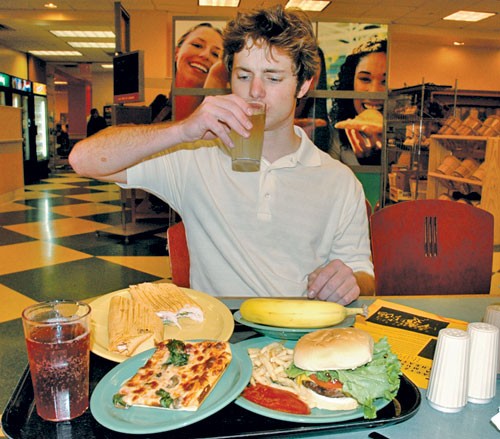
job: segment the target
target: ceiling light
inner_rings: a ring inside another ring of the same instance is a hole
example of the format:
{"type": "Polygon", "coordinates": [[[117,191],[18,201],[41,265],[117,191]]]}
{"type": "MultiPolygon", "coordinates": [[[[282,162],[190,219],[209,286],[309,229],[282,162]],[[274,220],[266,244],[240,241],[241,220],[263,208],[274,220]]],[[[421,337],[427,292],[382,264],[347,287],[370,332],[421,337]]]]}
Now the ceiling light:
{"type": "Polygon", "coordinates": [[[463,42],[455,41],[454,40],[453,45],[458,46],[462,46],[466,43],[463,42]]]}
{"type": "Polygon", "coordinates": [[[304,11],[313,11],[317,12],[322,11],[331,3],[330,1],[318,0],[289,0],[285,7],[286,8],[298,8],[304,11]]]}
{"type": "Polygon", "coordinates": [[[115,38],[114,32],[110,31],[83,31],[73,30],[75,31],[67,30],[51,30],[50,32],[58,37],[83,38],[115,38]]]}
{"type": "Polygon", "coordinates": [[[198,5],[200,6],[221,7],[238,7],[240,2],[240,0],[198,0],[198,5]]]}
{"type": "Polygon", "coordinates": [[[77,51],[61,51],[41,50],[32,50],[28,52],[36,56],[83,56],[81,52],[77,51]]]}
{"type": "Polygon", "coordinates": [[[101,64],[101,67],[105,69],[113,69],[113,64],[109,63],[111,64],[101,64]]]}
{"type": "Polygon", "coordinates": [[[55,80],[54,83],[56,85],[68,85],[68,82],[67,81],[59,80],[55,80]]]}
{"type": "Polygon", "coordinates": [[[103,48],[114,49],[115,47],[115,43],[113,42],[68,42],[69,45],[76,48],[103,48]]]}
{"type": "Polygon", "coordinates": [[[476,22],[487,18],[495,15],[495,13],[480,12],[470,11],[459,11],[443,18],[444,20],[463,21],[472,22],[476,22]]]}
{"type": "Polygon", "coordinates": [[[44,4],[44,7],[50,9],[56,9],[58,6],[56,4],[52,3],[48,3],[44,4]]]}

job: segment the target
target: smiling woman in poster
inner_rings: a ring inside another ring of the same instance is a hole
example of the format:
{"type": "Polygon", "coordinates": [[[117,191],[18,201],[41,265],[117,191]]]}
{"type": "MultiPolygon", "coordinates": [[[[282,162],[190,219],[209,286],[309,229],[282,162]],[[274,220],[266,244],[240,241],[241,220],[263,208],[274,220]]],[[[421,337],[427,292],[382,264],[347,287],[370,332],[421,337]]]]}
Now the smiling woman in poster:
{"type": "MultiPolygon", "coordinates": [[[[220,61],[222,54],[222,38],[221,31],[208,22],[202,22],[194,26],[184,33],[177,41],[175,48],[175,68],[173,88],[207,88],[206,81],[213,66],[220,61]]],[[[202,102],[204,96],[175,95],[175,120],[181,120],[190,115],[202,102]]],[[[163,98],[162,108],[155,111],[153,123],[172,119],[172,92],[166,101],[163,95],[156,96],[163,98]]],[[[152,106],[157,102],[153,101],[152,106]]]]}
{"type": "MultiPolygon", "coordinates": [[[[340,160],[349,166],[368,165],[380,165],[382,141],[383,117],[383,100],[365,99],[335,99],[330,115],[335,128],[329,153],[333,157],[340,160]]],[[[386,62],[387,40],[374,37],[358,46],[346,59],[340,70],[338,77],[334,84],[334,90],[351,90],[359,92],[382,92],[386,90],[386,62]]]]}

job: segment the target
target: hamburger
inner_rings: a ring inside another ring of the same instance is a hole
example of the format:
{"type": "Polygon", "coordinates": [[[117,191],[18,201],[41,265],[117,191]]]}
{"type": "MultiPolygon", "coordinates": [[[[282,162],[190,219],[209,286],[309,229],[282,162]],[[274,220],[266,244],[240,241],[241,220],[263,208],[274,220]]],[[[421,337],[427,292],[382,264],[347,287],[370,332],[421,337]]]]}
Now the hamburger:
{"type": "Polygon", "coordinates": [[[350,410],[362,406],[365,418],[372,419],[376,417],[376,408],[373,402],[380,397],[390,401],[395,397],[399,389],[401,369],[400,362],[392,351],[385,337],[375,343],[370,334],[357,328],[339,328],[319,330],[306,334],[298,340],[293,352],[293,364],[287,368],[287,376],[306,389],[301,394],[311,408],[334,410],[350,410]]]}

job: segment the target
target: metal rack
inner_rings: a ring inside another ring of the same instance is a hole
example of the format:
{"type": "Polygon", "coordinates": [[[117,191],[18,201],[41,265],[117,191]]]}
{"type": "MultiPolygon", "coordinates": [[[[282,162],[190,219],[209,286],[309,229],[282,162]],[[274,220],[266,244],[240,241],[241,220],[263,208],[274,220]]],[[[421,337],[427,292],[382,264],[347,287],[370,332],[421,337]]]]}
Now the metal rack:
{"type": "Polygon", "coordinates": [[[428,83],[424,82],[420,85],[390,90],[388,98],[388,108],[386,114],[386,150],[383,165],[388,175],[392,165],[401,162],[416,180],[416,187],[413,195],[399,191],[394,194],[392,190],[389,194],[389,198],[393,201],[399,201],[418,198],[418,187],[420,179],[426,176],[427,170],[429,139],[430,135],[437,131],[440,126],[442,115],[440,111],[440,106],[435,104],[432,99],[432,92],[451,89],[451,86],[428,83]]]}

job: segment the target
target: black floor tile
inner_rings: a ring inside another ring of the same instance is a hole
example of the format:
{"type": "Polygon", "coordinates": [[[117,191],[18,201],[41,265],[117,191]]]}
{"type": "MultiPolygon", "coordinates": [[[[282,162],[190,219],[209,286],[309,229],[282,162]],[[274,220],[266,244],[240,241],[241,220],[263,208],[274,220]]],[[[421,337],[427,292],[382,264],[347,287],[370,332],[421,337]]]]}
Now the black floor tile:
{"type": "Polygon", "coordinates": [[[84,299],[125,288],[132,284],[160,280],[160,277],[155,276],[96,258],[81,260],[0,276],[1,283],[37,301],[50,300],[60,298],[84,299]]]}
{"type": "Polygon", "coordinates": [[[40,209],[48,209],[55,206],[68,205],[88,203],[88,201],[73,198],[59,197],[48,197],[44,198],[41,198],[18,201],[17,203],[40,209]]]}
{"type": "MultiPolygon", "coordinates": [[[[80,218],[92,221],[104,223],[110,225],[120,225],[123,221],[122,217],[122,213],[120,210],[119,212],[103,213],[85,216],[80,218]]],[[[128,209],[125,213],[125,217],[124,221],[126,223],[131,221],[131,213],[128,209]]],[[[100,204],[106,204],[105,202],[100,204]]]]}
{"type": "Polygon", "coordinates": [[[95,256],[164,256],[168,255],[166,248],[166,239],[155,236],[144,236],[137,239],[132,239],[127,245],[122,237],[105,234],[88,233],[52,239],[51,243],[60,245],[95,256]]]}
{"type": "Polygon", "coordinates": [[[11,231],[0,227],[0,245],[6,245],[17,244],[25,242],[35,241],[36,239],[28,236],[11,231]]]}
{"type": "Polygon", "coordinates": [[[66,195],[64,196],[72,195],[76,195],[92,193],[102,193],[103,191],[92,189],[85,187],[71,187],[73,188],[59,189],[46,189],[42,190],[45,192],[49,192],[53,194],[66,195]]]}
{"type": "Polygon", "coordinates": [[[71,182],[71,185],[84,187],[89,186],[96,187],[97,190],[99,186],[107,185],[111,184],[109,182],[94,180],[88,180],[90,181],[75,182],[71,182]]]}
{"type": "Polygon", "coordinates": [[[54,213],[47,209],[28,209],[30,210],[17,211],[0,213],[0,224],[3,226],[18,224],[41,221],[47,221],[64,218],[68,218],[66,216],[54,213]]]}

